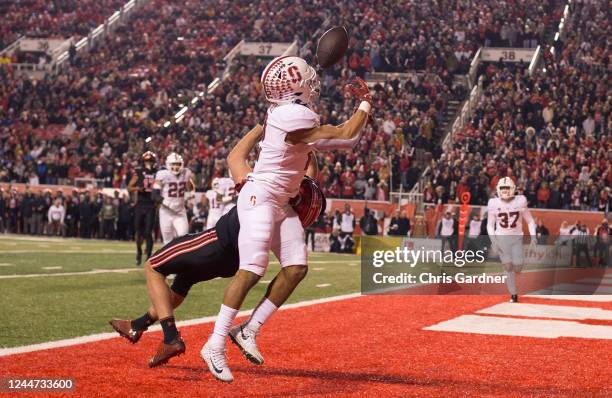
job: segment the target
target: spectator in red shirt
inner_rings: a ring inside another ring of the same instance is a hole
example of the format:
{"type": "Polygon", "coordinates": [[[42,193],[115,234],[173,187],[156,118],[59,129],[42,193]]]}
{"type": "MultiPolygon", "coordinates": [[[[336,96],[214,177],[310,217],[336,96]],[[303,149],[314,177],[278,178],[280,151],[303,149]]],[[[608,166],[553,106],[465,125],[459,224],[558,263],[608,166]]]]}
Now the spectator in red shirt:
{"type": "Polygon", "coordinates": [[[550,190],[547,183],[543,181],[540,185],[540,187],[537,192],[537,207],[542,208],[547,208],[548,203],[550,198],[550,190]]]}

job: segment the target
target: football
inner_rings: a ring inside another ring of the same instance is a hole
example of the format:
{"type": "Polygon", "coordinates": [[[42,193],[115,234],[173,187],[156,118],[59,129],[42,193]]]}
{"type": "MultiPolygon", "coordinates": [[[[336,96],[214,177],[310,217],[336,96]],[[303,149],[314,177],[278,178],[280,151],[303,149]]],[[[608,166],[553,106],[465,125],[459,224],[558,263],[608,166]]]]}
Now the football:
{"type": "Polygon", "coordinates": [[[348,42],[349,40],[347,31],[344,26],[336,26],[326,31],[320,38],[317,45],[316,53],[317,63],[324,69],[331,67],[341,60],[345,53],[348,47],[348,42]]]}

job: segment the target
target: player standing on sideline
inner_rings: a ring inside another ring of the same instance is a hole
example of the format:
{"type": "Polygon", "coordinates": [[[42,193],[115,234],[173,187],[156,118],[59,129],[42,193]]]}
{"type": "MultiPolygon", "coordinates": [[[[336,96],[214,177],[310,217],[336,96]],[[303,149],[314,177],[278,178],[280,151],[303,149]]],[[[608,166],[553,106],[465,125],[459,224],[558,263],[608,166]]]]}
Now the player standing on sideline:
{"type": "Polygon", "coordinates": [[[142,168],[137,168],[128,185],[128,192],[136,192],[135,219],[135,228],[137,252],[136,261],[136,265],[140,265],[142,261],[142,246],[143,240],[146,240],[146,253],[147,259],[151,256],[153,247],[153,229],[155,224],[156,208],[152,193],[155,181],[157,157],[153,152],[147,151],[141,156],[142,168]]]}
{"type": "Polygon", "coordinates": [[[186,195],[192,195],[195,188],[192,178],[191,170],[184,168],[183,158],[179,155],[173,152],[168,155],[166,159],[166,167],[158,171],[155,178],[153,196],[156,201],[161,201],[161,205],[159,209],[159,219],[160,229],[164,245],[173,239],[184,235],[188,233],[189,227],[185,205],[186,195]]]}
{"type": "Polygon", "coordinates": [[[214,177],[211,184],[211,189],[207,191],[205,195],[208,205],[208,214],[206,226],[206,230],[214,227],[222,215],[226,213],[225,208],[232,200],[232,196],[226,194],[225,190],[221,187],[221,178],[214,177]]]}
{"type": "Polygon", "coordinates": [[[223,193],[224,198],[226,198],[226,202],[223,210],[223,214],[227,214],[230,210],[236,206],[236,201],[235,201],[237,197],[236,193],[234,180],[232,178],[224,177],[219,179],[219,186],[223,193]]]}
{"type": "Polygon", "coordinates": [[[226,289],[223,302],[212,334],[200,353],[214,377],[225,382],[233,382],[233,376],[227,364],[225,353],[226,337],[231,334],[233,340],[249,358],[260,356],[255,341],[259,326],[283,304],[299,281],[303,279],[307,271],[307,255],[302,224],[296,214],[289,205],[289,199],[296,195],[310,160],[313,144],[319,140],[350,139],[356,137],[367,121],[371,106],[371,96],[366,83],[359,79],[348,88],[361,102],[358,109],[348,121],[340,126],[320,125],[319,115],[312,110],[319,93],[320,84],[315,70],[299,57],[288,56],[276,58],[270,62],[263,72],[261,80],[266,99],[271,103],[267,113],[258,159],[253,170],[239,194],[237,206],[242,227],[239,236],[240,262],[239,270],[226,289]],[[268,263],[270,248],[281,264],[282,269],[278,276],[289,281],[286,285],[293,288],[269,293],[257,308],[250,320],[229,331],[247,293],[265,273],[268,263]]]}
{"type": "Polygon", "coordinates": [[[527,223],[531,239],[531,245],[535,245],[537,241],[536,232],[536,225],[529,210],[526,197],[522,195],[515,195],[515,184],[510,177],[504,177],[499,180],[496,188],[498,197],[490,199],[488,203],[488,214],[487,231],[493,245],[497,248],[506,276],[506,282],[511,298],[511,302],[517,302],[518,298],[515,275],[521,273],[524,264],[523,247],[523,218],[527,223]]]}

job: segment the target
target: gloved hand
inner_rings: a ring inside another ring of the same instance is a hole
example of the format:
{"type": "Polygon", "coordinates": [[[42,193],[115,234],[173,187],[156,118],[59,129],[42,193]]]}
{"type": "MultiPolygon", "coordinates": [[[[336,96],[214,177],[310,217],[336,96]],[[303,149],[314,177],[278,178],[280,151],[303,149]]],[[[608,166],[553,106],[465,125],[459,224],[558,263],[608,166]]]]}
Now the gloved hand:
{"type": "Polygon", "coordinates": [[[365,101],[372,105],[372,96],[368,87],[364,80],[356,76],[346,87],[347,89],[353,96],[362,101],[365,101]]]}

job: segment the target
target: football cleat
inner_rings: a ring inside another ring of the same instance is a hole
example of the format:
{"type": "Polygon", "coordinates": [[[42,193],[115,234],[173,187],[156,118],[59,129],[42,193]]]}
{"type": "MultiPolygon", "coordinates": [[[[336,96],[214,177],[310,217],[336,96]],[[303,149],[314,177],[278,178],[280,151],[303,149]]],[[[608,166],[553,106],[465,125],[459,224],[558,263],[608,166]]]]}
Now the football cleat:
{"type": "Polygon", "coordinates": [[[234,379],[226,359],[226,349],[218,349],[211,347],[208,341],[203,347],[200,353],[201,356],[207,365],[209,370],[215,378],[223,382],[231,383],[234,379]]]}
{"type": "Polygon", "coordinates": [[[256,344],[256,339],[257,333],[246,326],[247,322],[232,328],[229,333],[229,336],[232,341],[240,350],[251,363],[258,365],[263,364],[264,360],[263,356],[260,353],[256,344]]]}
{"type": "Polygon", "coordinates": [[[513,303],[517,303],[518,301],[518,295],[511,295],[511,297],[510,302],[513,303]]]}
{"type": "Polygon", "coordinates": [[[173,357],[182,355],[185,351],[186,347],[184,342],[179,334],[173,341],[169,343],[161,342],[156,353],[149,361],[148,366],[152,368],[162,365],[168,362],[173,357]]]}
{"type": "Polygon", "coordinates": [[[137,343],[143,334],[144,330],[134,330],[131,324],[131,320],[114,319],[108,322],[113,328],[120,336],[125,338],[133,344],[137,343]]]}

